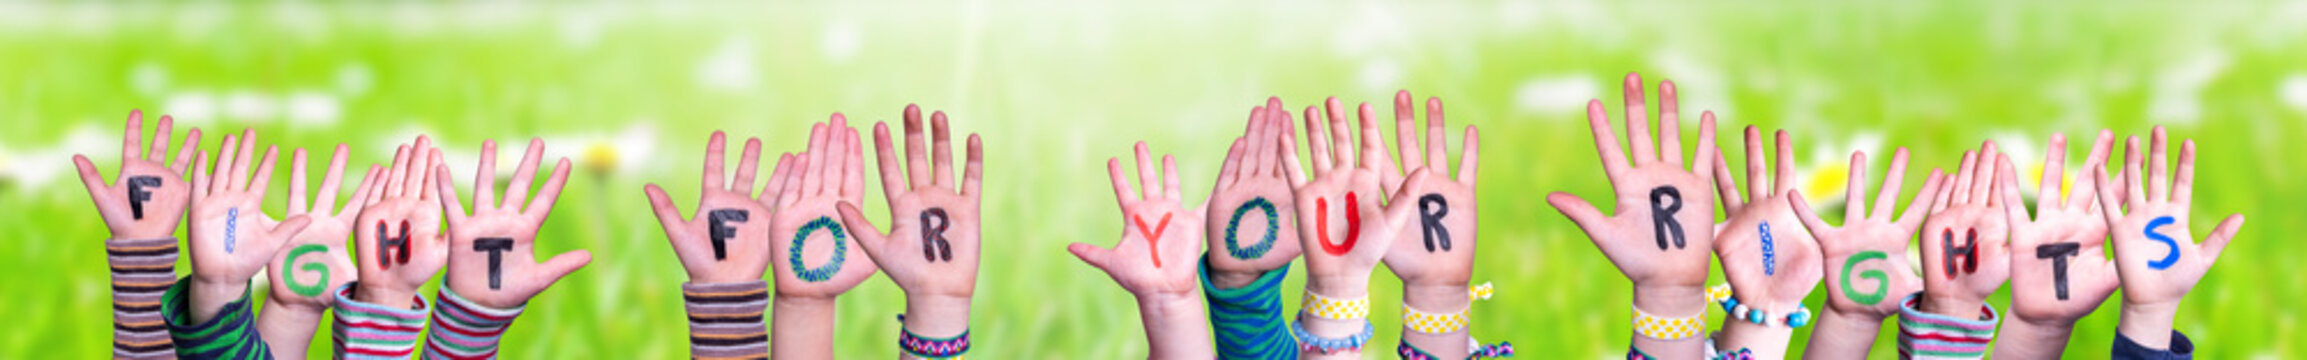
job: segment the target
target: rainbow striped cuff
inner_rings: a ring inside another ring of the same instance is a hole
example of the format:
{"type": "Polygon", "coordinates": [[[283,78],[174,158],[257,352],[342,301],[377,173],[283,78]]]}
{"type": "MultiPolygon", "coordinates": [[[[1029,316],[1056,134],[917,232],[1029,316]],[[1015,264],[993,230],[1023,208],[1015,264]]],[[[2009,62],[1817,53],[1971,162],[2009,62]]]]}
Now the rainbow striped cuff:
{"type": "Polygon", "coordinates": [[[417,344],[422,340],[418,335],[426,327],[428,308],[422,296],[414,296],[412,308],[402,309],[355,301],[353,295],[356,281],[338,287],[334,293],[335,299],[333,331],[332,337],[335,352],[340,359],[408,359],[415,355],[417,344]]]}
{"type": "Polygon", "coordinates": [[[178,256],[177,238],[131,240],[105,240],[111,279],[113,318],[113,357],[117,359],[174,359],[174,346],[161,310],[161,304],[166,292],[177,280],[174,271],[178,256]]]}
{"type": "Polygon", "coordinates": [[[1237,289],[1223,289],[1211,282],[1208,272],[1207,256],[1203,256],[1198,272],[1208,306],[1219,359],[1297,359],[1299,355],[1297,344],[1288,327],[1284,315],[1284,306],[1279,289],[1288,272],[1287,266],[1268,271],[1250,284],[1237,289]]]}
{"type": "Polygon", "coordinates": [[[1993,338],[1999,318],[1991,305],[1982,305],[1983,316],[1979,319],[1967,319],[1923,312],[1917,309],[1920,294],[1910,295],[1902,302],[1899,326],[1898,349],[1902,359],[1979,359],[1984,357],[1993,338]]]}
{"type": "Polygon", "coordinates": [[[763,320],[768,298],[766,280],[748,282],[702,284],[688,283],[682,284],[689,322],[692,357],[699,359],[766,359],[768,352],[768,339],[766,326],[763,320]]]}
{"type": "Polygon", "coordinates": [[[254,316],[249,306],[249,291],[245,289],[238,299],[224,305],[214,317],[204,322],[193,323],[187,306],[190,278],[186,277],[167,289],[161,311],[168,326],[170,334],[176,344],[177,357],[183,359],[268,359],[272,356],[269,348],[259,334],[253,322],[254,316]]]}
{"type": "Polygon", "coordinates": [[[432,328],[429,332],[423,359],[494,359],[503,333],[524,310],[526,304],[509,308],[492,308],[472,302],[444,286],[436,297],[437,303],[432,314],[432,328]]]}

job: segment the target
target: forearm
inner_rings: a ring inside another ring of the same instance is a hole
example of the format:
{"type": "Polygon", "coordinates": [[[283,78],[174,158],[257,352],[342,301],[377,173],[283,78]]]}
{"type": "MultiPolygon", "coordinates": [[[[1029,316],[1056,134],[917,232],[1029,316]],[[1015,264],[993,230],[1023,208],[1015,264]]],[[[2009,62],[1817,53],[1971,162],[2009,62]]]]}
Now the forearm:
{"type": "Polygon", "coordinates": [[[285,303],[276,298],[268,297],[262,311],[256,316],[256,326],[263,340],[271,349],[273,357],[277,359],[304,359],[322,319],[325,308],[285,303]]]}
{"type": "Polygon", "coordinates": [[[1290,335],[1280,293],[1280,284],[1287,276],[1288,268],[1284,267],[1263,273],[1246,283],[1230,287],[1219,283],[1221,276],[1210,271],[1205,260],[1202,264],[1202,290],[1209,304],[1209,319],[1215,340],[1215,351],[1224,359],[1262,359],[1297,358],[1298,350],[1296,340],[1290,335]]]}
{"type": "Polygon", "coordinates": [[[218,307],[214,317],[200,321],[193,320],[188,305],[191,279],[186,279],[169,288],[162,303],[162,312],[174,342],[179,345],[176,356],[187,359],[211,359],[234,358],[250,354],[269,354],[270,350],[255,327],[248,294],[244,293],[218,307]]]}
{"type": "Polygon", "coordinates": [[[685,306],[688,316],[692,357],[722,359],[764,359],[768,353],[768,333],[763,321],[763,313],[767,306],[767,282],[757,280],[748,282],[708,284],[683,283],[685,306]]]}
{"type": "Polygon", "coordinates": [[[173,357],[174,348],[161,312],[161,304],[167,289],[177,280],[174,271],[178,255],[176,238],[167,237],[127,240],[106,240],[106,247],[111,279],[113,318],[113,357],[123,359],[156,359],[173,357]]]}
{"type": "Polygon", "coordinates": [[[1993,349],[1993,358],[2002,359],[2053,359],[2060,358],[2070,338],[2073,326],[2072,321],[2031,321],[2014,317],[2012,322],[2002,326],[1996,336],[1998,340],[1993,349]]]}
{"type": "MultiPolygon", "coordinates": [[[[1662,286],[1648,287],[1637,284],[1633,292],[1633,308],[1659,316],[1681,317],[1695,315],[1704,316],[1706,309],[1704,290],[1698,287],[1684,286],[1662,286]]],[[[1704,356],[1705,339],[1699,333],[1684,338],[1669,340],[1642,335],[1638,331],[1631,335],[1631,344],[1636,350],[1648,355],[1664,359],[1679,359],[1700,358],[1704,356]]]]}
{"type": "MultiPolygon", "coordinates": [[[[969,321],[972,299],[967,296],[935,295],[913,295],[909,293],[907,297],[907,307],[906,314],[903,318],[903,331],[915,336],[932,339],[955,339],[967,335],[969,328],[969,321]]],[[[916,359],[920,357],[909,352],[901,351],[899,356],[904,359],[916,359]]],[[[966,347],[961,352],[966,353],[966,347]]]]}
{"type": "Polygon", "coordinates": [[[427,359],[454,359],[493,358],[496,354],[502,335],[525,308],[525,304],[507,308],[495,308],[479,304],[464,298],[446,286],[442,286],[437,298],[432,317],[441,320],[432,323],[423,357],[427,359]]]}
{"type": "Polygon", "coordinates": [[[1805,359],[1858,359],[1867,357],[1878,335],[1884,319],[1862,314],[1847,314],[1830,310],[1820,312],[1820,319],[1811,332],[1804,355],[1805,359]]]}
{"type": "Polygon", "coordinates": [[[2138,345],[2153,349],[2169,349],[2172,342],[2173,325],[2179,303],[2175,301],[2163,304],[2136,304],[2124,302],[2118,324],[2118,332],[2133,341],[2138,345]]]}
{"type": "Polygon", "coordinates": [[[1417,350],[1440,359],[1464,359],[1471,350],[1467,344],[1471,343],[1469,321],[1465,313],[1472,303],[1465,283],[1439,283],[1435,284],[1405,284],[1403,301],[1405,318],[1401,333],[1402,341],[1417,350]]]}
{"type": "Polygon", "coordinates": [[[1208,359],[1216,356],[1213,348],[1199,291],[1185,293],[1164,294],[1160,293],[1139,294],[1135,295],[1150,349],[1149,358],[1158,359],[1208,359]]]}
{"type": "Polygon", "coordinates": [[[773,299],[771,354],[773,358],[802,359],[828,359],[835,358],[831,345],[835,326],[835,299],[779,295],[773,299]]]}

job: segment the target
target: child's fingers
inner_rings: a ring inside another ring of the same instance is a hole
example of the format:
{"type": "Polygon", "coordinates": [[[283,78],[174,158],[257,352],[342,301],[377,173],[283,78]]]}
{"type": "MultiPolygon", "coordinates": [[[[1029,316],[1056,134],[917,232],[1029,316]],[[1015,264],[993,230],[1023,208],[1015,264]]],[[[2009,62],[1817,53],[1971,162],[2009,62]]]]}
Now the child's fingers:
{"type": "MultiPolygon", "coordinates": [[[[874,125],[874,139],[876,154],[876,163],[881,184],[887,197],[894,197],[904,193],[910,189],[910,184],[905,181],[905,174],[900,168],[899,159],[896,155],[891,143],[892,139],[886,122],[880,122],[874,125]]],[[[775,187],[774,178],[770,186],[775,187]]]]}
{"type": "MultiPolygon", "coordinates": [[[[710,135],[707,143],[700,190],[707,191],[711,190],[726,189],[723,182],[725,161],[724,157],[726,142],[724,132],[717,130],[710,135]]],[[[812,141],[816,141],[814,132],[812,132],[812,141]]]]}
{"type": "Polygon", "coordinates": [[[202,135],[201,130],[196,127],[189,131],[187,137],[179,148],[173,161],[170,163],[169,168],[173,173],[182,173],[191,166],[195,158],[193,156],[199,146],[202,135]]]}
{"type": "Polygon", "coordinates": [[[2111,180],[2106,177],[2104,168],[2092,169],[2092,181],[2096,182],[2096,198],[2102,209],[2101,213],[2105,221],[2110,227],[2120,223],[2124,213],[2118,205],[2117,197],[2110,185],[2111,180]]]}
{"type": "Polygon", "coordinates": [[[2202,245],[2207,260],[2214,264],[2232,239],[2239,232],[2245,221],[2244,214],[2232,214],[2221,222],[2206,238],[2202,245]]]}
{"type": "MultiPolygon", "coordinates": [[[[1938,169],[1933,169],[1915,197],[1910,200],[1907,208],[1898,217],[1896,221],[1899,227],[1910,232],[1918,228],[1929,212],[1926,210],[1937,206],[1942,208],[1944,204],[1937,204],[1937,200],[1942,199],[1943,184],[1946,178],[1944,172],[1938,169]]],[[[1896,188],[1886,187],[1883,193],[1895,197],[1900,191],[1896,188]]],[[[1895,199],[1877,204],[1877,208],[1888,209],[1895,199]]],[[[1889,219],[1889,215],[1884,215],[1877,218],[1889,219]]]]}
{"type": "MultiPolygon", "coordinates": [[[[440,181],[434,183],[443,200],[438,202],[445,212],[445,218],[450,228],[460,228],[467,217],[467,213],[460,197],[453,188],[453,181],[440,181]]],[[[450,178],[450,171],[446,165],[436,165],[433,170],[433,177],[445,179],[450,178]]],[[[488,209],[477,204],[475,211],[485,211],[488,209]]]]}
{"type": "Polygon", "coordinates": [[[75,154],[73,160],[80,179],[89,194],[100,208],[106,207],[107,203],[112,203],[112,195],[100,172],[85,155],[75,154]]]}
{"type": "Polygon", "coordinates": [[[742,151],[738,167],[731,184],[730,190],[745,196],[751,196],[754,192],[754,181],[758,174],[761,145],[759,138],[748,138],[742,151]]]}
{"type": "Polygon", "coordinates": [[[126,164],[135,160],[144,153],[143,149],[145,145],[142,139],[142,115],[141,110],[133,110],[125,125],[122,148],[120,154],[122,163],[126,164]]]}
{"type": "MultiPolygon", "coordinates": [[[[1327,173],[1334,164],[1333,158],[1326,135],[1322,133],[1322,123],[1317,123],[1317,119],[1321,116],[1317,106],[1308,106],[1303,112],[1303,121],[1306,127],[1306,134],[1310,148],[1309,156],[1312,164],[1314,174],[1320,174],[1327,173]]],[[[1295,133],[1293,129],[1293,137],[1295,133]]]]}
{"type": "Polygon", "coordinates": [[[1478,178],[1477,171],[1479,154],[1479,132],[1474,125],[1468,125],[1465,129],[1461,144],[1462,148],[1459,166],[1457,172],[1457,182],[1473,188],[1478,178]]]}
{"type": "Polygon", "coordinates": [[[2181,146],[2180,157],[2177,163],[2177,173],[2171,189],[2170,201],[2180,204],[2191,204],[2195,165],[2194,161],[2196,153],[2195,142],[2190,139],[2183,141],[2181,146]]]}
{"type": "Polygon", "coordinates": [[[847,201],[839,201],[836,206],[843,223],[849,226],[850,233],[857,244],[863,248],[865,254],[875,263],[880,263],[884,262],[885,241],[887,237],[880,229],[864,216],[856,205],[847,201]]]}
{"type": "Polygon", "coordinates": [[[2018,186],[2018,180],[2019,174],[2007,155],[1998,157],[1997,172],[1999,173],[1996,187],[2008,220],[2013,224],[2017,224],[2029,222],[2030,218],[2018,186]]]}
{"type": "Polygon", "coordinates": [[[555,256],[540,265],[539,271],[534,273],[541,287],[548,287],[568,275],[588,265],[592,258],[592,254],[587,250],[576,250],[555,256]]]}
{"type": "Polygon", "coordinates": [[[307,163],[307,151],[301,147],[292,152],[290,182],[288,186],[288,204],[285,210],[285,215],[296,215],[305,213],[310,209],[307,197],[307,173],[309,169],[307,163]]]}
{"type": "Polygon", "coordinates": [[[932,173],[931,180],[932,184],[946,188],[952,188],[955,180],[953,176],[953,156],[947,117],[942,111],[936,111],[931,114],[932,142],[932,173]]]}
{"type": "Polygon", "coordinates": [[[1624,119],[1632,152],[1633,162],[1637,166],[1658,161],[1654,148],[1654,135],[1649,130],[1649,122],[1642,79],[1638,73],[1630,73],[1623,79],[1622,88],[1624,119]]]}
{"type": "Polygon", "coordinates": [[[1144,199],[1159,199],[1165,190],[1161,187],[1158,174],[1155,169],[1155,165],[1148,146],[1145,141],[1138,141],[1133,148],[1136,159],[1137,173],[1139,180],[1140,190],[1144,199]]]}
{"type": "Polygon", "coordinates": [[[904,148],[906,159],[904,174],[908,175],[910,187],[915,188],[932,186],[929,158],[925,149],[928,144],[924,133],[923,120],[919,107],[910,103],[905,109],[903,115],[904,122],[903,127],[905,139],[904,148]]]}
{"type": "Polygon", "coordinates": [[[983,147],[982,142],[978,134],[972,133],[968,138],[966,159],[961,192],[966,197],[975,198],[980,194],[983,176],[983,147]]]}
{"type": "MultiPolygon", "coordinates": [[[[497,152],[497,143],[493,140],[484,140],[481,151],[478,155],[474,186],[475,198],[473,205],[476,212],[482,209],[495,209],[501,206],[496,196],[495,179],[497,152]]],[[[513,184],[512,186],[526,188],[526,184],[513,184]]],[[[518,198],[510,198],[517,203],[518,198]]]]}
{"type": "MultiPolygon", "coordinates": [[[[261,199],[267,192],[272,175],[278,151],[278,146],[268,146],[268,150],[260,163],[256,165],[255,176],[251,181],[249,191],[261,199]]],[[[297,194],[298,198],[303,194],[297,194]]]]}
{"type": "MultiPolygon", "coordinates": [[[[1854,151],[1849,158],[1848,177],[1845,192],[1845,214],[1842,220],[1844,224],[1849,224],[1863,219],[1868,205],[1865,194],[1867,175],[1869,171],[1866,154],[1862,151],[1854,151]]],[[[1895,192],[1895,187],[1885,190],[1895,192]]],[[[1891,176],[1896,176],[1895,171],[1891,176]]]]}
{"type": "Polygon", "coordinates": [[[1119,205],[1125,209],[1134,204],[1137,197],[1136,191],[1132,189],[1130,184],[1127,180],[1117,158],[1109,158],[1108,165],[1109,177],[1113,191],[1119,205]]]}
{"type": "Polygon", "coordinates": [[[672,234],[686,232],[688,228],[685,223],[686,221],[678,208],[677,204],[673,203],[662,189],[654,184],[649,184],[644,187],[645,194],[648,198],[654,213],[667,233],[672,234]]]}
{"type": "Polygon", "coordinates": [[[1110,261],[1112,254],[1112,250],[1094,245],[1085,243],[1076,242],[1069,245],[1067,250],[1088,265],[1110,272],[1112,271],[1109,267],[1110,261]]]}
{"type": "MultiPolygon", "coordinates": [[[[314,194],[314,199],[307,210],[311,212],[322,213],[328,213],[337,212],[338,196],[339,190],[344,179],[343,174],[349,154],[349,147],[341,143],[335,147],[332,153],[330,162],[321,182],[321,186],[314,194]]],[[[305,196],[304,192],[294,192],[292,198],[305,196]]],[[[302,170],[298,170],[299,175],[304,172],[302,170]]]]}
{"type": "MultiPolygon", "coordinates": [[[[478,204],[474,206],[476,210],[489,207],[518,211],[529,198],[536,173],[539,169],[547,144],[539,137],[533,137],[526,148],[518,166],[501,199],[501,204],[478,204]]],[[[717,172],[714,177],[714,181],[719,182],[722,176],[717,172]]],[[[494,168],[490,167],[479,171],[488,172],[493,172],[494,168]]],[[[448,178],[443,177],[434,181],[448,181],[448,178]]],[[[720,187],[713,187],[707,189],[723,189],[720,187]]],[[[714,164],[722,164],[718,160],[714,164]]]]}
{"type": "Polygon", "coordinates": [[[1715,155],[1711,172],[1716,190],[1723,204],[1726,213],[1736,213],[1742,209],[1747,199],[1745,195],[1741,194],[1735,183],[1736,180],[1728,168],[1727,161],[1720,158],[1721,150],[1717,148],[1712,150],[1715,155]]]}
{"type": "MultiPolygon", "coordinates": [[[[527,216],[536,219],[541,223],[550,213],[557,202],[558,197],[562,192],[572,167],[571,161],[564,157],[558,160],[553,172],[539,190],[536,196],[530,199],[527,206],[521,211],[527,216]]],[[[454,191],[444,188],[444,192],[454,191]]]]}
{"type": "Polygon", "coordinates": [[[2150,169],[2146,180],[2147,199],[2151,202],[2161,202],[2169,200],[2171,183],[2168,170],[2167,139],[2166,131],[2163,126],[2157,125],[2151,133],[2151,146],[2149,156],[2150,169]]]}
{"type": "Polygon", "coordinates": [[[310,225],[312,219],[307,215],[294,215],[286,218],[283,222],[276,224],[267,233],[267,237],[257,244],[257,248],[274,248],[292,238],[310,225]]]}
{"type": "MultiPolygon", "coordinates": [[[[1815,213],[1799,191],[1791,191],[1791,202],[1793,210],[1799,220],[1806,226],[1809,231],[1815,232],[1834,229],[1821,219],[1815,213]]],[[[1845,218],[1843,223],[1848,224],[1859,218],[1845,218]]]]}
{"type": "Polygon", "coordinates": [[[1772,165],[1774,169],[1772,194],[1777,195],[1786,193],[1796,187],[1795,167],[1793,142],[1790,133],[1782,129],[1775,132],[1775,153],[1772,165]]]}

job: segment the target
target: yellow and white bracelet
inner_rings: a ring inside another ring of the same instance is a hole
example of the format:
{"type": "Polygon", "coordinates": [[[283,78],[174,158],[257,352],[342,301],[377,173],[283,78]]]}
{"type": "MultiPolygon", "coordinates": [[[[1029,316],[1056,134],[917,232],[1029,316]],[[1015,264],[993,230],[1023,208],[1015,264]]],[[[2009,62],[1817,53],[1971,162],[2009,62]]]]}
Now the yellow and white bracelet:
{"type": "Polygon", "coordinates": [[[1650,314],[1634,306],[1632,324],[1637,333],[1643,336],[1663,340],[1677,340],[1690,338],[1704,334],[1706,329],[1705,318],[1706,313],[1702,311],[1695,315],[1684,317],[1661,317],[1650,314]]]}
{"type": "Polygon", "coordinates": [[[1317,317],[1338,320],[1351,320],[1366,319],[1370,311],[1370,302],[1367,295],[1352,299],[1339,299],[1318,295],[1311,291],[1306,291],[1304,299],[1304,311],[1317,317]]]}
{"type": "Polygon", "coordinates": [[[1416,332],[1431,334],[1439,334],[1452,333],[1464,330],[1468,327],[1469,321],[1465,310],[1444,314],[1428,313],[1404,304],[1403,323],[1416,332]]]}

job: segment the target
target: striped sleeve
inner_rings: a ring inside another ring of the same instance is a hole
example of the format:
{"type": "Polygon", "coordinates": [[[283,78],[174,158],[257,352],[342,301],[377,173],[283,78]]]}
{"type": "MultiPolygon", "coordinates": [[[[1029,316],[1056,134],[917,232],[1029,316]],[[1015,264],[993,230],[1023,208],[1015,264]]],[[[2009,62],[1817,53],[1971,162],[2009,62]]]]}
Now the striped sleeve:
{"type": "Polygon", "coordinates": [[[503,333],[524,309],[526,305],[505,309],[493,308],[481,305],[464,298],[444,285],[440,290],[432,315],[432,328],[428,335],[423,359],[496,359],[499,341],[503,333]]]}
{"type": "Polygon", "coordinates": [[[113,318],[113,357],[117,359],[167,359],[174,357],[174,347],[161,311],[161,303],[166,291],[177,280],[174,272],[178,255],[176,238],[160,238],[139,240],[106,240],[106,246],[111,279],[113,318]]]}
{"type": "Polygon", "coordinates": [[[1899,322],[1898,350],[1902,359],[1980,359],[1984,357],[1993,338],[1999,319],[1991,305],[1982,305],[1982,317],[1978,319],[1969,319],[1924,312],[1917,309],[1919,294],[1906,297],[1902,304],[1899,322]]]}
{"type": "Polygon", "coordinates": [[[250,291],[245,289],[238,299],[223,306],[215,317],[203,322],[193,323],[188,304],[189,276],[168,288],[162,303],[162,313],[174,342],[179,345],[176,349],[178,357],[184,359],[269,359],[271,354],[268,345],[263,341],[254,324],[254,315],[250,307],[250,291]]]}
{"type": "Polygon", "coordinates": [[[332,326],[334,349],[339,359],[411,359],[420,340],[419,334],[426,324],[427,306],[422,296],[414,296],[412,308],[401,309],[356,301],[352,295],[358,281],[342,285],[335,290],[334,322],[332,326]]]}
{"type": "Polygon", "coordinates": [[[766,324],[762,321],[768,298],[766,281],[706,284],[683,283],[684,297],[691,331],[692,357],[699,359],[766,359],[768,350],[766,324]]]}
{"type": "Polygon", "coordinates": [[[1249,285],[1234,289],[1223,289],[1213,283],[1209,278],[1207,257],[1203,256],[1200,268],[1200,279],[1208,305],[1218,355],[1222,359],[1295,359],[1299,357],[1298,343],[1288,329],[1279,288],[1288,271],[1286,266],[1267,272],[1249,285]]]}

